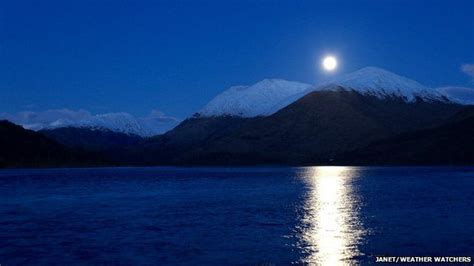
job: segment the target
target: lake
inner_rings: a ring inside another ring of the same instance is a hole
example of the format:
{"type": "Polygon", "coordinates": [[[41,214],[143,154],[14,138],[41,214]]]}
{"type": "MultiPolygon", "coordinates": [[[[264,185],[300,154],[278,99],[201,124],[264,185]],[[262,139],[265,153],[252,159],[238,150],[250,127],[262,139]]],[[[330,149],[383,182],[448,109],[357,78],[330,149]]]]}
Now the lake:
{"type": "Polygon", "coordinates": [[[155,168],[47,169],[13,169],[0,171],[0,265],[102,264],[143,265],[262,264],[266,265],[307,264],[338,265],[374,263],[376,255],[405,256],[474,256],[474,168],[421,168],[320,167],[284,168],[182,168],[161,167],[155,168]]]}

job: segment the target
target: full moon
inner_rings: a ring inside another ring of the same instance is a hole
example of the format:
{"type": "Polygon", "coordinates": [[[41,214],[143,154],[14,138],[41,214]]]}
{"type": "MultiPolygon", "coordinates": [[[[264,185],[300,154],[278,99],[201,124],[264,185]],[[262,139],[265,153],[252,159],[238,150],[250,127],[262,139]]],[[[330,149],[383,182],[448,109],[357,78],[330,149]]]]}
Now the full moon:
{"type": "Polygon", "coordinates": [[[322,64],[325,70],[330,71],[332,71],[336,69],[337,65],[337,61],[335,57],[331,56],[328,56],[324,58],[322,64]]]}

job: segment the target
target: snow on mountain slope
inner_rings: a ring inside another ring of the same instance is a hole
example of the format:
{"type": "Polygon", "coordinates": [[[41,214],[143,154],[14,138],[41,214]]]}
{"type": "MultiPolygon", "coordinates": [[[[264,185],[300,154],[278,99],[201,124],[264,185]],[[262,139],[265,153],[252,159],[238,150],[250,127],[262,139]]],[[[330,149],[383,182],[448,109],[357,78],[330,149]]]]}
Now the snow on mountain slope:
{"type": "Polygon", "coordinates": [[[344,75],[341,77],[331,81],[323,83],[317,86],[317,89],[324,89],[335,85],[364,94],[373,95],[381,98],[390,97],[400,97],[408,101],[414,101],[417,97],[427,101],[439,100],[437,101],[446,101],[441,93],[435,90],[425,86],[415,81],[398,75],[383,69],[375,67],[366,67],[357,71],[344,75]]]}
{"type": "Polygon", "coordinates": [[[250,86],[236,86],[232,87],[218,95],[213,99],[196,114],[198,116],[210,117],[215,116],[223,116],[227,115],[245,117],[254,117],[278,111],[271,108],[273,108],[279,102],[290,96],[300,93],[309,89],[311,85],[302,83],[289,81],[278,79],[266,79],[250,86]]]}
{"type": "Polygon", "coordinates": [[[466,105],[470,105],[474,104],[474,88],[460,87],[453,86],[449,86],[447,87],[443,87],[435,89],[440,93],[445,96],[452,101],[462,104],[466,105]]]}
{"type": "Polygon", "coordinates": [[[86,119],[78,120],[58,119],[60,120],[55,121],[48,126],[50,128],[73,127],[79,127],[101,129],[101,128],[106,129],[117,132],[129,134],[144,135],[148,135],[147,132],[143,132],[140,124],[137,119],[131,115],[127,113],[109,113],[107,114],[103,114],[92,116],[86,119]]]}

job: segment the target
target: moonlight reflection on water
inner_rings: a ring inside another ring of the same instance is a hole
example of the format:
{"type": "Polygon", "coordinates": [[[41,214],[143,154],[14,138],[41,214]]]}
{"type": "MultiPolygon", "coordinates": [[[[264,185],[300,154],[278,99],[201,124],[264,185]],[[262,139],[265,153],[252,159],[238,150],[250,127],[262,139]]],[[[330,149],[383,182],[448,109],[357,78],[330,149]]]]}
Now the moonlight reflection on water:
{"type": "Polygon", "coordinates": [[[474,231],[469,230],[474,222],[474,167],[416,167],[378,167],[232,168],[184,168],[158,167],[151,168],[49,169],[12,169],[0,171],[0,264],[5,265],[286,265],[329,265],[374,264],[376,255],[401,256],[423,254],[436,254],[454,256],[472,255],[474,231]]]}
{"type": "Polygon", "coordinates": [[[358,216],[358,201],[353,192],[352,181],[358,177],[357,169],[349,167],[312,167],[307,169],[300,178],[304,181],[308,188],[303,209],[302,225],[300,233],[300,246],[306,255],[303,259],[304,263],[323,265],[345,265],[354,263],[353,258],[362,255],[358,249],[358,245],[364,233],[365,233],[358,216]]]}

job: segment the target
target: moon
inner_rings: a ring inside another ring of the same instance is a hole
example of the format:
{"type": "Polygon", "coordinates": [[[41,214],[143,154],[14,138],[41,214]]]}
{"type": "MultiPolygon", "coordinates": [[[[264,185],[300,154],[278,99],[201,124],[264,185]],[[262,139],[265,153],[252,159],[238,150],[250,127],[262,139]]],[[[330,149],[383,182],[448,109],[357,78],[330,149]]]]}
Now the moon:
{"type": "Polygon", "coordinates": [[[322,64],[323,68],[327,71],[332,71],[336,69],[337,67],[337,59],[335,57],[331,56],[326,56],[323,60],[322,64]]]}

